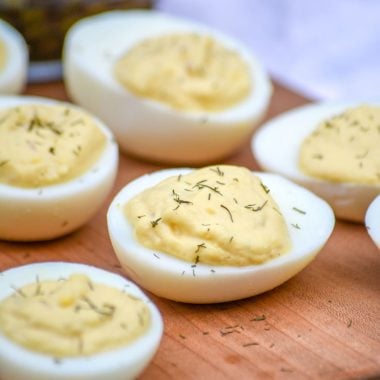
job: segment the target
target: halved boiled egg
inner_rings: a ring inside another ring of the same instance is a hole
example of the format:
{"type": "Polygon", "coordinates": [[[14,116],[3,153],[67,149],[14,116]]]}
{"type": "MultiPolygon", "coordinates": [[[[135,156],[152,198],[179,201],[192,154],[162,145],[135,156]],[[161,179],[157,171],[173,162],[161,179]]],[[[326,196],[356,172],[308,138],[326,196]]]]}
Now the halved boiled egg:
{"type": "Polygon", "coordinates": [[[60,262],[51,262],[26,265],[8,270],[0,273],[0,377],[4,380],[56,380],[72,379],[111,380],[132,379],[142,372],[154,355],[159,345],[163,330],[163,323],[159,312],[155,306],[136,285],[116,274],[88,265],[60,262]],[[134,335],[132,331],[144,321],[143,329],[134,335]],[[96,345],[96,353],[86,353],[91,344],[96,345]],[[106,292],[106,302],[103,298],[102,292],[106,292]],[[124,344],[123,336],[129,340],[124,344]],[[116,347],[107,347],[112,343],[116,347]],[[128,329],[132,330],[129,336],[128,329]]]}
{"type": "Polygon", "coordinates": [[[115,11],[84,19],[75,24],[67,34],[64,49],[64,79],[69,94],[74,101],[96,114],[111,127],[122,149],[133,154],[155,161],[192,164],[196,164],[218,160],[236,150],[250,134],[267,109],[271,93],[271,85],[267,75],[257,60],[243,44],[209,27],[154,11],[115,11]]]}
{"type": "Polygon", "coordinates": [[[36,97],[0,97],[0,239],[26,241],[51,239],[68,233],[80,227],[90,219],[100,207],[113,185],[117,170],[118,156],[118,149],[111,132],[104,123],[77,107],[67,103],[36,97]]]}
{"type": "Polygon", "coordinates": [[[380,122],[380,108],[377,104],[320,103],[309,105],[284,113],[264,124],[252,138],[252,151],[260,166],[265,170],[280,174],[308,188],[327,201],[332,207],[337,217],[358,222],[363,222],[366,211],[370,203],[380,192],[380,134],[376,123],[380,122]],[[308,147],[313,139],[316,144],[308,151],[309,163],[313,164],[316,171],[311,173],[301,169],[300,159],[301,153],[301,147],[308,147]]]}
{"type": "Polygon", "coordinates": [[[254,181],[260,181],[260,199],[248,204],[227,191],[234,188],[243,181],[236,175],[227,180],[226,172],[230,167],[205,167],[206,172],[217,171],[220,177],[213,185],[206,177],[193,185],[186,176],[193,174],[194,170],[185,168],[164,170],[142,176],[125,186],[112,201],[108,213],[108,227],[111,240],[117,256],[127,274],[144,288],[157,295],[177,301],[193,303],[212,303],[229,301],[252,296],[269,290],[285,282],[300,271],[311,262],[330,236],[334,226],[334,215],[327,203],[308,191],[277,175],[262,173],[254,173],[257,177],[254,181]],[[165,222],[159,234],[152,237],[170,249],[172,253],[147,247],[144,240],[139,240],[131,221],[126,215],[126,205],[139,194],[145,199],[144,191],[158,185],[156,204],[160,206],[168,197],[172,200],[167,210],[162,210],[160,216],[146,213],[136,216],[140,220],[146,220],[147,229],[156,230],[165,222]],[[249,219],[265,209],[284,218],[283,227],[269,225],[267,229],[262,229],[267,223],[266,217],[257,220],[255,228],[239,223],[239,212],[245,213],[249,219]],[[273,247],[261,249],[259,255],[247,265],[247,257],[252,256],[249,247],[261,239],[261,235],[265,235],[273,247]],[[289,237],[289,247],[282,255],[277,252],[278,245],[276,238],[278,232],[277,228],[283,228],[289,237]],[[182,217],[191,211],[191,215],[185,224],[181,225],[176,220],[178,210],[182,210],[182,217]],[[190,257],[190,261],[176,256],[181,245],[190,257]],[[211,247],[224,256],[222,263],[218,252],[214,257],[207,256],[211,247]],[[185,186],[183,196],[174,186],[180,182],[185,186]],[[171,177],[172,184],[166,191],[161,185],[171,177]],[[237,246],[241,260],[227,247],[237,246]],[[199,209],[191,210],[202,197],[204,203],[199,209]],[[215,199],[219,203],[214,207],[208,207],[209,199],[215,199]],[[169,243],[164,237],[165,232],[175,236],[169,243]],[[268,192],[277,204],[276,206],[266,199],[268,192]],[[234,235],[244,229],[244,235],[241,239],[234,235]],[[192,191],[195,198],[187,198],[192,191]],[[224,234],[221,238],[213,232],[224,234]],[[233,209],[234,203],[240,211],[233,209]]]}
{"type": "Polygon", "coordinates": [[[0,94],[16,94],[21,92],[25,86],[27,74],[28,62],[28,49],[24,39],[18,31],[8,23],[0,19],[0,94]]]}
{"type": "Polygon", "coordinates": [[[367,213],[366,211],[365,223],[369,234],[379,249],[380,249],[380,195],[373,200],[373,201],[368,208],[367,213]]]}

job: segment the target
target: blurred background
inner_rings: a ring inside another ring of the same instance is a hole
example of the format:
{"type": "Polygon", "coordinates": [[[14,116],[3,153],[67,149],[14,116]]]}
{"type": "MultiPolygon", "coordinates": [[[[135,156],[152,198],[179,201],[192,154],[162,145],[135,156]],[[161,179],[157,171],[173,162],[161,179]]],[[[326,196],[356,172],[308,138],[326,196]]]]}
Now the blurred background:
{"type": "Polygon", "coordinates": [[[163,11],[211,25],[245,42],[268,69],[273,78],[300,93],[312,99],[349,100],[378,99],[380,86],[380,0],[322,0],[314,1],[290,0],[115,0],[0,0],[0,16],[10,22],[24,34],[30,46],[30,57],[36,63],[32,66],[31,79],[37,81],[57,78],[60,74],[59,62],[61,45],[65,32],[70,25],[81,17],[112,9],[147,8],[153,7],[163,11]],[[50,60],[48,64],[41,65],[40,61],[50,60]]]}
{"type": "Polygon", "coordinates": [[[315,1],[289,0],[158,0],[155,7],[168,12],[210,24],[242,40],[251,47],[254,52],[266,66],[274,78],[301,93],[314,99],[350,100],[379,99],[380,93],[380,0],[319,0],[315,1]]]}

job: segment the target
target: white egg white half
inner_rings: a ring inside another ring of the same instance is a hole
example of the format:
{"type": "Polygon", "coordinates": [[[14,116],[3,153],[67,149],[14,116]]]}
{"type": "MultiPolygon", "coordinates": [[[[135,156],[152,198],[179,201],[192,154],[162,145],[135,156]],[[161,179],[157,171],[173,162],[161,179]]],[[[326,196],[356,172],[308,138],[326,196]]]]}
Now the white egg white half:
{"type": "Polygon", "coordinates": [[[269,290],[285,282],[304,268],[316,255],[328,239],[333,229],[335,220],[333,213],[328,204],[307,190],[277,175],[262,173],[255,173],[269,189],[286,220],[292,243],[291,251],[277,258],[263,264],[239,267],[227,266],[214,266],[198,263],[194,268],[194,263],[186,262],[167,254],[146,248],[135,239],[133,229],[123,213],[123,207],[130,199],[143,190],[153,186],[165,178],[187,173],[192,169],[171,169],[160,171],[140,177],[123,188],[112,201],[108,213],[108,228],[113,247],[124,270],[130,277],[146,289],[157,295],[177,301],[193,303],[212,303],[229,301],[249,297],[269,290]],[[304,211],[302,213],[292,208],[304,211]]]}
{"type": "Polygon", "coordinates": [[[370,236],[378,248],[380,249],[380,196],[379,194],[372,202],[368,208],[365,219],[365,224],[368,230],[368,232],[370,236]]]}
{"type": "Polygon", "coordinates": [[[6,56],[5,65],[0,71],[0,94],[17,94],[21,92],[25,85],[27,77],[28,61],[28,49],[25,41],[21,34],[13,27],[8,23],[0,19],[0,40],[5,44],[6,56]]]}
{"type": "Polygon", "coordinates": [[[105,284],[122,290],[144,301],[149,309],[151,316],[151,325],[144,335],[134,341],[130,345],[106,352],[84,357],[68,358],[57,360],[47,355],[31,351],[15,343],[0,333],[0,379],[5,380],[100,380],[122,380],[135,378],[149,363],[158,348],[163,331],[163,323],[158,309],[137,286],[119,275],[88,265],[63,262],[50,262],[44,263],[30,264],[5,271],[0,274],[0,301],[14,293],[15,289],[35,282],[37,277],[39,281],[46,281],[57,280],[61,277],[66,278],[75,273],[85,274],[95,283],[105,284]]]}
{"type": "Polygon", "coordinates": [[[301,145],[304,139],[313,132],[321,121],[343,112],[348,108],[358,105],[350,103],[317,103],[298,108],[284,113],[264,124],[255,134],[252,139],[252,152],[260,166],[265,170],[280,174],[306,187],[327,201],[332,207],[337,217],[352,221],[363,222],[366,211],[370,203],[380,192],[380,185],[368,185],[345,182],[332,182],[312,177],[301,172],[298,166],[298,157],[301,145]]]}
{"type": "MultiPolygon", "coordinates": [[[[31,241],[52,239],[66,234],[78,228],[88,221],[99,209],[112,187],[116,176],[118,161],[118,147],[110,131],[104,123],[94,117],[95,122],[105,135],[107,140],[104,151],[94,165],[81,175],[66,182],[37,188],[24,188],[13,186],[0,182],[0,240],[31,241]]],[[[73,105],[44,98],[36,97],[8,97],[2,96],[0,100],[0,110],[24,104],[60,104],[70,108],[76,108],[73,105]]]]}
{"type": "Polygon", "coordinates": [[[72,99],[79,104],[95,113],[112,128],[122,149],[131,153],[151,160],[187,164],[196,164],[213,161],[232,153],[246,140],[267,109],[271,93],[271,85],[267,75],[257,60],[243,44],[209,27],[154,11],[115,11],[84,19],[73,26],[67,34],[64,49],[64,76],[66,88],[72,99]],[[136,96],[130,92],[115,79],[113,74],[115,62],[132,47],[145,39],[162,35],[183,32],[195,32],[211,36],[228,48],[237,51],[247,63],[250,69],[253,84],[251,94],[240,103],[220,112],[184,112],[153,100],[136,96]]]}

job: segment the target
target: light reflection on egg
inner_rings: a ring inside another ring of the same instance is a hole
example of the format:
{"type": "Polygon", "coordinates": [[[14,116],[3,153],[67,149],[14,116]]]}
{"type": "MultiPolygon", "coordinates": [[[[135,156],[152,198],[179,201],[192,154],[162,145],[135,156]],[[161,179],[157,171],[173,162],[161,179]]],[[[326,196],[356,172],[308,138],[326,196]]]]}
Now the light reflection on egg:
{"type": "Polygon", "coordinates": [[[363,222],[366,211],[370,203],[380,191],[380,185],[369,185],[344,182],[332,182],[312,177],[301,172],[298,166],[298,156],[302,142],[317,126],[320,122],[340,113],[358,104],[338,103],[322,103],[318,104],[312,104],[289,111],[278,116],[261,126],[252,139],[252,152],[261,168],[284,176],[308,188],[327,201],[333,207],[336,217],[358,222],[363,222]]]}
{"type": "Polygon", "coordinates": [[[126,346],[106,352],[85,357],[64,358],[58,360],[50,356],[30,351],[12,342],[0,333],[0,379],[5,380],[67,380],[71,379],[84,380],[119,380],[132,379],[142,372],[154,355],[159,345],[163,330],[163,323],[158,309],[137,286],[119,275],[88,265],[60,262],[51,262],[26,265],[8,270],[0,273],[0,301],[14,293],[15,289],[35,282],[37,277],[40,282],[57,280],[61,277],[66,278],[73,274],[81,273],[86,275],[94,282],[114,287],[144,301],[150,312],[151,318],[150,326],[143,336],[138,338],[126,346]]]}
{"type": "Polygon", "coordinates": [[[151,250],[143,246],[135,239],[133,231],[123,212],[123,206],[138,193],[168,177],[187,173],[192,169],[171,169],[160,171],[140,177],[123,188],[114,199],[108,211],[108,229],[113,246],[122,266],[128,275],[143,287],[155,294],[173,300],[192,303],[210,303],[230,301],[255,295],[271,289],[290,279],[312,261],[329,237],[333,229],[335,220],[331,208],[323,201],[310,192],[279,176],[262,173],[256,173],[270,191],[285,218],[292,242],[292,251],[263,264],[243,267],[213,266],[186,262],[164,253],[151,250]]]}
{"type": "Polygon", "coordinates": [[[112,128],[121,148],[126,151],[151,160],[187,164],[198,164],[217,160],[235,151],[248,137],[267,109],[271,93],[271,85],[268,77],[258,61],[252,55],[246,47],[237,41],[209,27],[154,11],[130,11],[126,12],[109,12],[98,16],[85,19],[74,25],[67,35],[64,50],[64,79],[69,94],[74,101],[96,114],[112,128]],[[231,50],[237,51],[248,65],[253,87],[248,96],[239,103],[224,110],[216,112],[187,112],[175,109],[163,103],[132,94],[115,79],[113,74],[115,62],[132,47],[145,39],[175,33],[195,33],[211,36],[231,50]]]}
{"type": "MultiPolygon", "coordinates": [[[[97,125],[106,137],[106,144],[103,152],[95,163],[85,172],[77,177],[62,183],[34,188],[24,188],[13,186],[0,182],[0,239],[9,240],[28,241],[52,239],[66,234],[78,228],[88,221],[98,210],[112,187],[115,179],[118,161],[118,148],[109,129],[100,120],[94,119],[97,125]]],[[[52,105],[59,104],[72,109],[73,105],[44,98],[32,97],[0,97],[0,110],[24,104],[37,104],[52,105]]]]}
{"type": "Polygon", "coordinates": [[[370,205],[366,213],[365,222],[369,234],[372,239],[378,248],[380,249],[380,196],[379,194],[370,205]]]}
{"type": "Polygon", "coordinates": [[[28,49],[24,39],[20,33],[8,23],[0,19],[0,94],[16,94],[22,91],[26,82],[28,63],[28,49]]]}

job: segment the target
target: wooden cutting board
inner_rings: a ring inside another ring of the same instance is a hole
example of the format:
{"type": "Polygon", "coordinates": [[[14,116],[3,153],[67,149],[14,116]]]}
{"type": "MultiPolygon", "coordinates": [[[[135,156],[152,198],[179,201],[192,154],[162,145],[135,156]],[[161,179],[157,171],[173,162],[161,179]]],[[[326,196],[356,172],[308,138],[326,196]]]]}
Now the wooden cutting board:
{"type": "MultiPolygon", "coordinates": [[[[191,305],[174,302],[152,296],[162,313],[165,324],[165,333],[157,355],[140,379],[359,379],[380,378],[380,252],[370,239],[363,225],[338,222],[328,243],[311,265],[285,284],[265,294],[240,301],[211,305],[191,305]]],[[[101,210],[92,221],[78,231],[66,237],[49,242],[27,244],[0,242],[0,271],[26,263],[48,261],[70,261],[92,264],[117,273],[123,273],[114,253],[107,235],[105,214],[110,200],[126,183],[145,173],[160,169],[160,166],[122,155],[116,184],[112,193],[101,210]]],[[[276,84],[268,118],[308,101],[276,84]]],[[[61,82],[29,86],[25,93],[68,100],[61,82]]],[[[248,167],[257,170],[258,166],[253,158],[247,141],[241,150],[224,162],[248,167]]]]}

